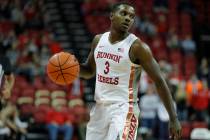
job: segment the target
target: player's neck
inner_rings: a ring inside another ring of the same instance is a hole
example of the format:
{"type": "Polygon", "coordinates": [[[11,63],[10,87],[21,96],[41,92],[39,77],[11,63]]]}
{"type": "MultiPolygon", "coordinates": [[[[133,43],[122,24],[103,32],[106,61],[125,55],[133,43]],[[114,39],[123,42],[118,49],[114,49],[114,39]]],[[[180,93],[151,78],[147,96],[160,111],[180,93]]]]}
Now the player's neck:
{"type": "Polygon", "coordinates": [[[110,33],[109,37],[109,41],[112,43],[116,43],[124,39],[128,36],[129,33],[127,32],[120,32],[115,30],[111,30],[110,33]]]}

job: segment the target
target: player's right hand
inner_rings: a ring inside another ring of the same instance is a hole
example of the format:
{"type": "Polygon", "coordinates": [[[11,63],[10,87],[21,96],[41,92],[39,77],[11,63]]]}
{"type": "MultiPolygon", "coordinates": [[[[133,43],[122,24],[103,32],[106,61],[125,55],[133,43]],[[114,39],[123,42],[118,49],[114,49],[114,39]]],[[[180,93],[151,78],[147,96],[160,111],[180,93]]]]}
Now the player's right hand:
{"type": "Polygon", "coordinates": [[[172,140],[180,140],[181,138],[182,128],[181,130],[181,125],[178,119],[177,118],[174,120],[170,120],[169,124],[170,138],[172,140]]]}

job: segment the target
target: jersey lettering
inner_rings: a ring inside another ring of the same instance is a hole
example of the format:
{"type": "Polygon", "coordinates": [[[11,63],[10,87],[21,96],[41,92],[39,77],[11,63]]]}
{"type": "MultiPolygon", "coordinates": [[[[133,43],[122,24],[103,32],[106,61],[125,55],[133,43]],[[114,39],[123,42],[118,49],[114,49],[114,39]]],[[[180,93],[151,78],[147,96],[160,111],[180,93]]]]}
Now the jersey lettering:
{"type": "MultiPolygon", "coordinates": [[[[137,92],[138,90],[136,85],[139,79],[140,75],[141,67],[137,65],[133,64],[129,57],[129,51],[132,45],[137,38],[134,34],[130,34],[125,38],[119,42],[115,44],[111,44],[109,41],[110,32],[105,32],[107,33],[102,34],[98,43],[94,50],[94,58],[96,66],[96,73],[95,94],[95,98],[96,102],[129,102],[130,100],[131,99],[135,101],[137,100],[137,92]]],[[[128,136],[129,130],[127,130],[126,135],[126,139],[128,139],[128,136]]],[[[135,125],[131,125],[131,129],[134,129],[135,125]]],[[[132,130],[130,136],[134,135],[132,130]]],[[[129,123],[128,129],[130,129],[130,120],[129,123]]]]}
{"type": "Polygon", "coordinates": [[[118,63],[119,63],[121,58],[123,57],[121,56],[109,53],[98,51],[96,59],[97,58],[106,58],[114,61],[118,63]]]}
{"type": "Polygon", "coordinates": [[[130,122],[131,120],[130,125],[130,127],[129,131],[128,140],[134,140],[136,130],[137,126],[137,120],[134,114],[132,114],[131,118],[130,122]]]}
{"type": "Polygon", "coordinates": [[[106,77],[99,74],[97,76],[98,81],[102,83],[112,84],[113,85],[118,85],[119,81],[119,77],[106,77]]]}
{"type": "Polygon", "coordinates": [[[104,74],[108,74],[109,73],[110,65],[108,61],[106,61],[105,64],[106,68],[105,66],[104,74]]]}

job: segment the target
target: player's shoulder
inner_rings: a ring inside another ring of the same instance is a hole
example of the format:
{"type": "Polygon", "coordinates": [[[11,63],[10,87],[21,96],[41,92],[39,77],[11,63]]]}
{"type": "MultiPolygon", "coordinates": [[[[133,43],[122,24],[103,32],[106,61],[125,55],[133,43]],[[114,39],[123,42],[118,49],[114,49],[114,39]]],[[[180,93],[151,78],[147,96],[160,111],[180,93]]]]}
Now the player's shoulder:
{"type": "Polygon", "coordinates": [[[101,37],[103,34],[98,34],[96,35],[95,35],[94,39],[95,41],[99,41],[101,37]]]}
{"type": "Polygon", "coordinates": [[[108,31],[100,34],[95,35],[94,40],[95,40],[99,41],[102,36],[107,36],[111,33],[108,31]]]}
{"type": "Polygon", "coordinates": [[[133,42],[132,47],[133,49],[138,50],[140,49],[141,51],[142,49],[146,51],[150,51],[150,49],[148,45],[143,41],[139,38],[137,36],[137,39],[133,42]]]}
{"type": "Polygon", "coordinates": [[[95,49],[95,48],[97,45],[102,35],[103,34],[99,34],[95,35],[95,37],[93,39],[91,46],[91,48],[95,49]]]}

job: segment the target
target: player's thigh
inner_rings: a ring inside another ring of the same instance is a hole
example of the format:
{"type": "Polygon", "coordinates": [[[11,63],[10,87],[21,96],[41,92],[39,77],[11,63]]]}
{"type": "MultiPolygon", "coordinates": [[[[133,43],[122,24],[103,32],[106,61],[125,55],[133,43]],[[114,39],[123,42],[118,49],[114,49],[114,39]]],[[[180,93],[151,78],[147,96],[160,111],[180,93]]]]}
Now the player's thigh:
{"type": "Polygon", "coordinates": [[[96,131],[96,129],[87,129],[86,134],[86,140],[92,140],[96,139],[101,140],[105,140],[106,134],[107,134],[107,130],[106,129],[103,131],[96,131]]]}
{"type": "Polygon", "coordinates": [[[105,110],[101,107],[100,106],[96,106],[92,108],[90,112],[90,119],[87,125],[86,138],[86,140],[92,140],[96,138],[102,140],[104,140],[108,130],[108,126],[107,122],[106,118],[107,119],[105,110]]]}
{"type": "Polygon", "coordinates": [[[139,109],[137,105],[133,105],[132,108],[132,110],[129,110],[130,105],[127,103],[123,104],[119,104],[113,113],[113,115],[111,119],[111,124],[110,124],[108,133],[107,138],[106,140],[126,140],[130,139],[135,140],[137,132],[138,124],[139,109]]]}

